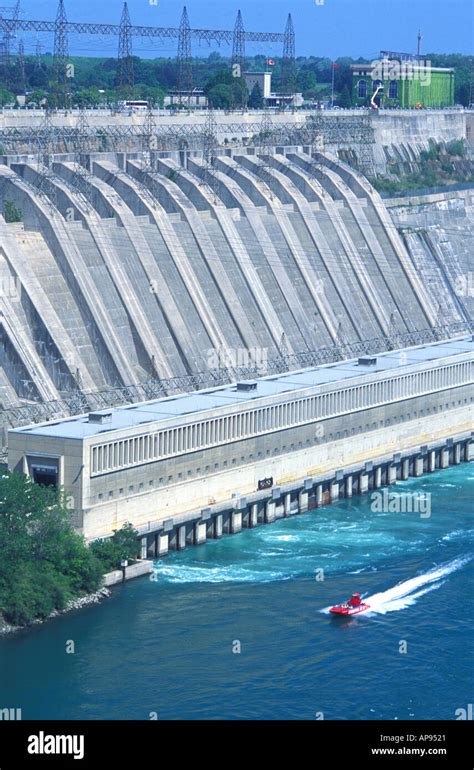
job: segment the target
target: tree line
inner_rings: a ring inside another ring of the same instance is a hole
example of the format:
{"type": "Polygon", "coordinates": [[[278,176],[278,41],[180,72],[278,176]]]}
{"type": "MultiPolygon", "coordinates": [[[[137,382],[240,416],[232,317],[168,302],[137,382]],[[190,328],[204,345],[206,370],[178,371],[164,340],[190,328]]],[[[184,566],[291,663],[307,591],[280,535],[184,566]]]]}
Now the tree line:
{"type": "MultiPolygon", "coordinates": [[[[350,108],[352,95],[352,64],[368,63],[364,58],[339,57],[334,63],[326,57],[297,57],[297,89],[308,102],[330,99],[334,64],[335,104],[350,108]]],[[[91,107],[116,103],[122,97],[118,82],[118,67],[116,58],[70,57],[68,84],[71,104],[91,107]]],[[[14,58],[9,66],[0,66],[0,106],[14,104],[17,96],[25,94],[27,102],[39,105],[46,101],[54,109],[57,99],[53,80],[53,56],[45,53],[39,62],[33,57],[26,57],[23,64],[14,58]]],[[[244,79],[231,77],[231,60],[214,51],[206,58],[193,58],[193,82],[195,88],[203,90],[216,108],[240,107],[245,102],[252,108],[261,106],[262,93],[248,94],[244,79]]],[[[144,59],[134,56],[135,87],[128,97],[148,100],[157,106],[162,106],[165,95],[177,89],[177,68],[175,58],[144,59]]],[[[472,57],[456,54],[427,54],[423,57],[434,66],[455,68],[455,102],[466,106],[470,104],[471,90],[472,57]]],[[[270,67],[266,56],[258,55],[246,59],[247,71],[272,70],[272,88],[276,93],[282,89],[282,58],[274,58],[270,67]]]]}

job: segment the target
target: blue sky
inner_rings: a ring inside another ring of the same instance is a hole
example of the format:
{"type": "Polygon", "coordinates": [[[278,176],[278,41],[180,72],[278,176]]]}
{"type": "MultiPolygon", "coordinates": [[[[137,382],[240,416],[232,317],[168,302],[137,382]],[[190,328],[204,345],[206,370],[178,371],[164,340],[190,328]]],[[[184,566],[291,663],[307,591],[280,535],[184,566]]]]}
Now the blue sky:
{"type": "MultiPolygon", "coordinates": [[[[246,29],[258,31],[283,31],[288,13],[292,13],[296,30],[297,54],[336,57],[345,55],[375,58],[381,49],[404,51],[415,51],[418,28],[423,32],[423,50],[444,53],[460,52],[466,54],[472,53],[473,41],[473,0],[185,0],[192,27],[233,29],[237,10],[241,9],[246,29]]],[[[184,0],[128,0],[132,23],[162,26],[178,26],[184,0]]],[[[123,0],[65,0],[68,19],[74,21],[119,22],[123,0]]],[[[81,36],[70,40],[70,52],[88,55],[116,55],[117,39],[81,36]]],[[[22,0],[22,19],[52,19],[56,16],[57,0],[22,0]]],[[[157,46],[149,41],[134,41],[134,51],[138,56],[175,55],[176,46],[171,40],[157,46]]],[[[248,49],[249,53],[261,53],[277,55],[281,52],[278,46],[256,45],[248,49]]],[[[51,35],[38,34],[45,51],[52,49],[51,35]]],[[[34,46],[34,38],[25,35],[27,54],[34,46]]],[[[193,54],[207,54],[207,45],[200,48],[196,45],[193,54]]],[[[225,47],[221,50],[225,55],[229,49],[225,47]]]]}

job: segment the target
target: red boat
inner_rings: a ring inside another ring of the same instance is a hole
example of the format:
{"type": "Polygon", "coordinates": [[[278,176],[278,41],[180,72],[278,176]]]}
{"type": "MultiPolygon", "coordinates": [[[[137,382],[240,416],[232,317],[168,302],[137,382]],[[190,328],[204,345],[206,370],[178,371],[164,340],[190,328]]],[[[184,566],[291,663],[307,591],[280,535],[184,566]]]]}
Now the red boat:
{"type": "Polygon", "coordinates": [[[334,614],[342,615],[347,616],[357,614],[366,611],[370,609],[370,605],[363,603],[357,606],[350,606],[347,602],[330,608],[330,612],[334,614]]]}
{"type": "Polygon", "coordinates": [[[351,599],[344,603],[330,608],[330,612],[335,614],[347,616],[357,614],[365,611],[371,608],[368,604],[362,602],[359,593],[354,593],[351,598],[351,599]]]}

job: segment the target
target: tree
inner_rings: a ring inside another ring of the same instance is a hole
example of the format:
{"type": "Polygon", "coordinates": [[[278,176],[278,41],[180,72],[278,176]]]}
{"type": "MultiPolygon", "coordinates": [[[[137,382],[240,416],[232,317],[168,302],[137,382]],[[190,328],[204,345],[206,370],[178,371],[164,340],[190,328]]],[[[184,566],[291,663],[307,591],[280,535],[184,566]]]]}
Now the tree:
{"type": "Polygon", "coordinates": [[[34,103],[37,107],[41,107],[43,103],[47,100],[48,94],[47,90],[37,89],[28,95],[27,99],[27,103],[34,103]]]}
{"type": "Polygon", "coordinates": [[[254,109],[262,109],[264,105],[262,93],[261,89],[258,83],[255,84],[252,90],[249,98],[248,103],[249,108],[254,109]]]}
{"type": "Polygon", "coordinates": [[[105,571],[118,569],[122,560],[133,559],[137,557],[138,549],[138,533],[129,522],[119,530],[115,531],[113,536],[104,540],[100,540],[96,541],[91,544],[91,549],[94,554],[100,561],[105,571]]]}
{"type": "Polygon", "coordinates": [[[9,90],[0,86],[0,106],[4,106],[15,102],[15,97],[13,93],[9,90]]]}
{"type": "Polygon", "coordinates": [[[0,613],[8,622],[25,625],[36,618],[45,618],[54,610],[63,609],[69,600],[77,596],[97,590],[102,580],[102,567],[100,562],[86,545],[82,537],[73,530],[62,492],[34,484],[26,475],[4,473],[0,479],[0,613]]]}
{"type": "Polygon", "coordinates": [[[337,105],[343,108],[350,108],[352,105],[351,92],[347,84],[345,84],[342,89],[341,93],[337,101],[337,105]]]}
{"type": "Polygon", "coordinates": [[[229,109],[232,102],[232,89],[230,84],[221,83],[216,85],[207,92],[208,99],[211,106],[217,109],[229,109]]]}

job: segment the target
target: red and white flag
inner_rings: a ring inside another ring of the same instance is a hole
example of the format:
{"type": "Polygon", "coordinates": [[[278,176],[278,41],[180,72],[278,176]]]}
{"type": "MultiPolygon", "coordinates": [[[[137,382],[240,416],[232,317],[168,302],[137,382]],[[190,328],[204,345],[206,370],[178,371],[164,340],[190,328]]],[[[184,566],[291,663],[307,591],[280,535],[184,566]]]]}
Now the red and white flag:
{"type": "Polygon", "coordinates": [[[267,62],[268,66],[275,66],[275,60],[271,59],[268,59],[267,62]]]}

